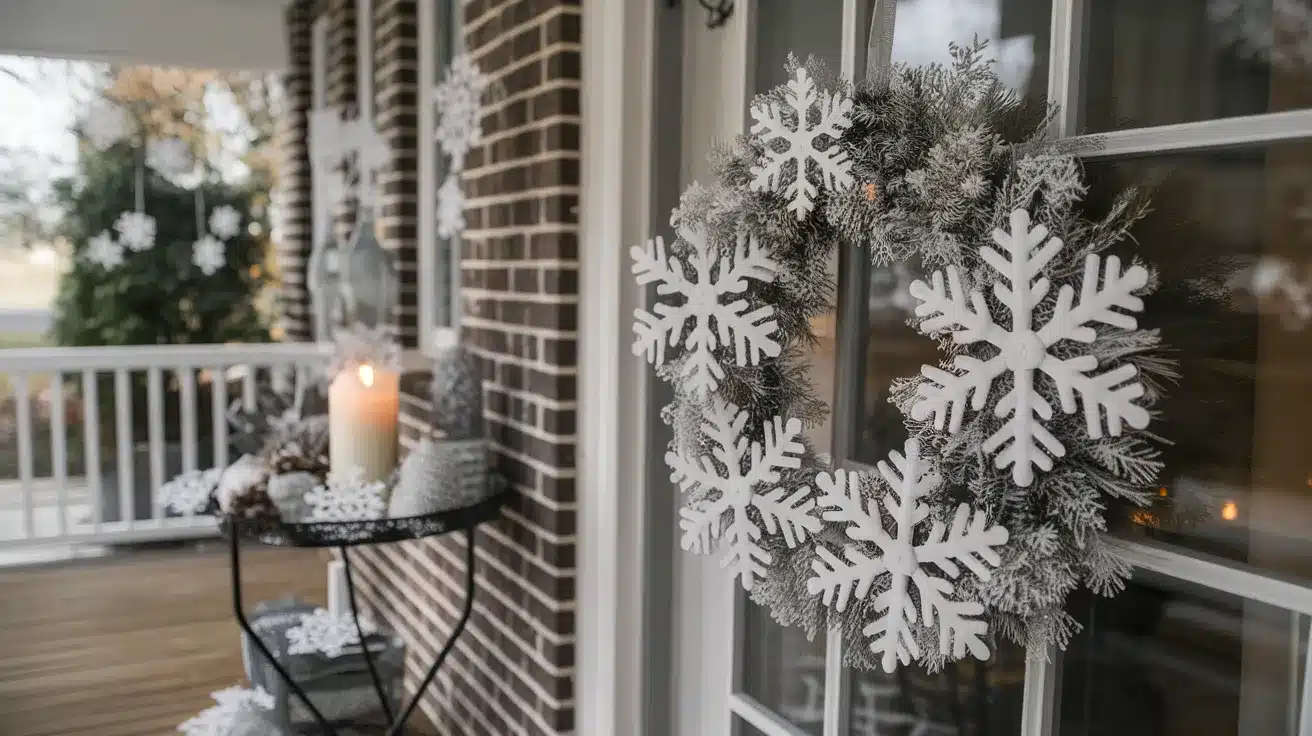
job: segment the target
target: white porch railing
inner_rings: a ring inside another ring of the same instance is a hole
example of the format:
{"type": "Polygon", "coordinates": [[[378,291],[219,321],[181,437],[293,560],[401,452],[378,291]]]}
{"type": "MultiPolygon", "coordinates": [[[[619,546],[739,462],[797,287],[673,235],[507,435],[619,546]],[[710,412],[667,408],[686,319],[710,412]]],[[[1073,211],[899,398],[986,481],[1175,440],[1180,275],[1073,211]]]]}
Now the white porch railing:
{"type": "Polygon", "coordinates": [[[290,380],[296,369],[320,362],[324,354],[317,345],[304,343],[15,349],[0,350],[0,549],[48,544],[132,542],[204,536],[215,532],[214,520],[170,516],[157,500],[159,486],[181,471],[227,465],[230,456],[226,411],[232,394],[253,407],[259,380],[290,380]]]}

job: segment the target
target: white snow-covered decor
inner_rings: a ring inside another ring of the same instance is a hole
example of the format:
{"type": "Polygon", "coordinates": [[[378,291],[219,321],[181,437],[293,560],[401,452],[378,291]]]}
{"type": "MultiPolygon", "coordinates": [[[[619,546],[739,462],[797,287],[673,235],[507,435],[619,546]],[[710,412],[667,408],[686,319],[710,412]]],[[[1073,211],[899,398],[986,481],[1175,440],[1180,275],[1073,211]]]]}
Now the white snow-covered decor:
{"type": "MultiPolygon", "coordinates": [[[[340,657],[346,648],[360,645],[360,637],[352,617],[344,614],[334,614],[323,608],[319,608],[311,613],[304,614],[296,626],[287,630],[288,654],[294,655],[309,654],[322,654],[329,658],[340,657]]],[[[368,635],[373,627],[362,618],[361,627],[368,635]]]]}
{"type": "Polygon", "coordinates": [[[142,212],[130,211],[121,213],[113,225],[118,235],[118,241],[128,249],[137,252],[148,250],[154,247],[156,236],[156,222],[153,217],[142,212]]]}
{"type": "Polygon", "coordinates": [[[211,235],[205,235],[193,243],[192,250],[192,262],[204,275],[210,276],[222,269],[226,263],[225,243],[211,235]]]}
{"type": "Polygon", "coordinates": [[[231,736],[239,721],[248,712],[261,712],[272,711],[275,706],[274,698],[262,688],[248,689],[234,686],[210,694],[217,704],[179,725],[177,731],[187,736],[231,736]]]}
{"type": "Polygon", "coordinates": [[[152,169],[166,177],[173,177],[193,171],[196,162],[191,150],[186,141],[175,137],[169,138],[152,138],[146,142],[146,164],[152,169]]]}
{"type": "Polygon", "coordinates": [[[464,210],[465,198],[461,187],[460,176],[458,172],[451,172],[445,179],[437,194],[437,231],[440,238],[451,238],[456,236],[465,229],[464,210]]]}
{"type": "Polygon", "coordinates": [[[163,507],[174,513],[185,515],[193,515],[205,512],[223,472],[223,468],[211,468],[204,470],[195,470],[184,472],[161,486],[159,490],[159,501],[163,507]]]}
{"type": "Polygon", "coordinates": [[[985,606],[978,600],[959,600],[953,580],[959,577],[963,566],[983,581],[1001,560],[994,548],[1005,544],[1009,535],[1003,527],[988,524],[986,514],[963,503],[956,508],[949,525],[931,515],[931,508],[925,499],[939,492],[942,479],[921,454],[919,441],[912,439],[905,443],[905,455],[894,450],[877,467],[885,486],[881,496],[868,493],[875,481],[864,474],[842,470],[817,475],[818,501],[825,521],[845,525],[848,539],[840,557],[824,545],[817,545],[807,591],[821,595],[824,604],[843,612],[852,599],[866,599],[873,591],[872,619],[864,631],[885,672],[923,657],[918,639],[937,634],[939,656],[960,660],[967,652],[979,659],[987,659],[987,622],[980,618],[985,606]]]}
{"type": "Polygon", "coordinates": [[[208,222],[209,228],[212,235],[220,240],[225,242],[233,238],[241,232],[242,213],[232,205],[222,205],[211,210],[208,222]]]}
{"type": "Polygon", "coordinates": [[[89,239],[85,255],[88,260],[106,269],[112,269],[122,264],[124,259],[124,249],[108,231],[104,231],[89,239]]]}
{"type": "Polygon", "coordinates": [[[308,521],[357,521],[381,518],[387,509],[384,494],[387,485],[381,481],[365,482],[362,469],[358,468],[329,472],[326,483],[305,494],[304,500],[310,509],[308,521]]]}
{"type": "Polygon", "coordinates": [[[82,131],[93,147],[102,151],[133,135],[135,123],[126,109],[108,100],[101,99],[92,103],[88,112],[82,123],[82,131]]]}
{"type": "Polygon", "coordinates": [[[482,99],[491,83],[490,77],[485,76],[467,53],[459,53],[451,60],[443,80],[435,89],[433,95],[438,114],[435,137],[441,148],[452,159],[452,170],[462,171],[464,157],[481,138],[482,99]]]}

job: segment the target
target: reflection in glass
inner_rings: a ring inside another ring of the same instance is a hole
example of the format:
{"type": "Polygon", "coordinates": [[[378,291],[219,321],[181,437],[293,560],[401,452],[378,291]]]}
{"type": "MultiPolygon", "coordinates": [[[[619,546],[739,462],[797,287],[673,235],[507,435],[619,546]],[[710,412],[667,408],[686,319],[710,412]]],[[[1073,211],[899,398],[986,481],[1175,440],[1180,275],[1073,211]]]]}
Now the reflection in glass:
{"type": "Polygon", "coordinates": [[[822,637],[808,642],[804,631],[794,627],[783,628],[771,618],[768,610],[752,603],[746,603],[743,619],[743,654],[741,690],[804,732],[818,736],[823,733],[825,666],[825,643],[822,637]]]}
{"type": "Polygon", "coordinates": [[[1062,656],[1059,732],[1064,736],[1238,736],[1245,733],[1272,736],[1296,733],[1306,649],[1307,617],[1221,592],[1138,571],[1132,584],[1114,600],[1087,595],[1074,597],[1072,612],[1085,627],[1062,656]]]}
{"type": "Polygon", "coordinates": [[[775,0],[756,4],[756,60],[753,92],[762,93],[788,81],[785,65],[788,55],[793,53],[803,62],[811,55],[823,62],[831,74],[836,75],[841,71],[842,2],[837,0],[775,0]]]}
{"type": "Polygon", "coordinates": [[[739,716],[734,716],[734,736],[766,736],[764,734],[739,716]]]}

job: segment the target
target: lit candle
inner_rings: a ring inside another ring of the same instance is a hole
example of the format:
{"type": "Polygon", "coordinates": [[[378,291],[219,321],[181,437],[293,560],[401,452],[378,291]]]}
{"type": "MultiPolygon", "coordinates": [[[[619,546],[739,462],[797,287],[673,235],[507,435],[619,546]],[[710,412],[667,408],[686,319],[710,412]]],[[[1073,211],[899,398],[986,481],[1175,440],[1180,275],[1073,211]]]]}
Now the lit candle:
{"type": "Polygon", "coordinates": [[[365,481],[386,480],[395,468],[397,457],[399,401],[399,376],[395,373],[377,369],[365,363],[356,372],[342,371],[334,379],[329,392],[330,444],[330,465],[333,472],[344,472],[353,467],[362,468],[365,481]]]}

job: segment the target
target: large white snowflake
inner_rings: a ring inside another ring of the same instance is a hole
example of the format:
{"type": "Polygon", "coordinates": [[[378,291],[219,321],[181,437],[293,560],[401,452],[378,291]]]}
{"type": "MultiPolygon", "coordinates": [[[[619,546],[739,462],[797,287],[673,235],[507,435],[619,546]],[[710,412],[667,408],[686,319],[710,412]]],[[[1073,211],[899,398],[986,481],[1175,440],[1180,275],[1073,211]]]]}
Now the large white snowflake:
{"type": "Polygon", "coordinates": [[[304,495],[304,501],[310,506],[309,521],[359,521],[381,518],[387,505],[382,496],[387,485],[380,481],[368,482],[363,479],[363,470],[357,466],[348,470],[330,472],[325,485],[318,486],[304,495]]]}
{"type": "Polygon", "coordinates": [[[460,234],[465,229],[464,210],[464,196],[459,179],[459,172],[450,172],[437,193],[437,208],[436,212],[437,230],[439,237],[446,238],[451,238],[460,234]]]}
{"type": "Polygon", "coordinates": [[[128,211],[120,214],[113,226],[119,235],[119,242],[131,250],[137,252],[148,250],[155,246],[156,232],[156,222],[153,217],[142,212],[128,211]]]}
{"type": "Polygon", "coordinates": [[[223,468],[211,468],[206,470],[194,470],[183,473],[161,486],[159,490],[159,504],[176,514],[192,515],[204,512],[223,472],[223,468]]]}
{"type": "Polygon", "coordinates": [[[238,717],[246,710],[271,711],[275,705],[274,698],[260,686],[252,690],[234,686],[210,694],[217,704],[179,725],[177,731],[188,736],[230,736],[238,717]]]}
{"type": "Polygon", "coordinates": [[[467,53],[461,53],[454,57],[448,67],[444,80],[434,89],[434,99],[438,116],[435,138],[443,151],[452,158],[454,170],[462,170],[464,155],[481,139],[481,100],[491,81],[478,67],[467,53]]]}
{"type": "Polygon", "coordinates": [[[755,103],[749,110],[754,121],[751,132],[760,137],[764,150],[764,162],[751,167],[751,190],[765,192],[782,191],[789,201],[788,208],[801,221],[812,210],[819,186],[826,185],[832,190],[852,185],[851,162],[837,141],[850,124],[851,99],[836,93],[821,93],[805,68],[799,67],[784,89],[786,108],[773,100],[755,103]],[[828,136],[830,143],[824,151],[816,149],[817,139],[828,136]],[[807,117],[818,103],[818,121],[814,123],[807,117]],[[811,165],[817,172],[808,171],[811,165]]]}
{"type": "Polygon", "coordinates": [[[124,260],[124,249],[122,245],[115,241],[112,235],[107,231],[103,231],[89,239],[86,251],[86,257],[89,261],[107,269],[112,269],[122,264],[124,260]]]}
{"type": "Polygon", "coordinates": [[[843,612],[852,598],[865,599],[878,581],[880,590],[871,604],[875,617],[863,630],[886,673],[922,657],[914,632],[917,623],[928,629],[938,627],[940,654],[959,660],[968,652],[981,660],[987,658],[986,622],[977,617],[985,610],[979,601],[953,599],[954,583],[963,565],[984,581],[1001,559],[993,549],[1006,543],[1009,534],[1002,526],[988,526],[985,514],[963,503],[957,507],[950,528],[935,518],[926,534],[916,534],[930,515],[930,506],[921,500],[940,485],[940,478],[920,456],[918,441],[911,439],[905,445],[905,456],[895,450],[888,455],[893,464],[881,461],[877,467],[888,488],[882,499],[866,499],[862,493],[866,475],[842,470],[817,475],[824,521],[848,524],[846,534],[854,542],[844,546],[842,559],[823,545],[816,546],[817,559],[811,563],[814,575],[807,583],[809,593],[821,595],[822,603],[843,612]],[[929,574],[933,566],[947,578],[929,574]]]}
{"type": "Polygon", "coordinates": [[[785,423],[779,416],[764,424],[764,444],[750,441],[744,433],[749,415],[732,404],[712,396],[703,416],[703,432],[712,451],[696,458],[679,452],[667,452],[665,459],[671,470],[671,481],[677,483],[685,493],[699,492],[694,501],[681,509],[682,548],[700,554],[709,553],[722,538],[727,548],[721,564],[741,579],[744,589],[751,590],[756,579],[763,576],[773,557],[759,544],[762,532],[781,533],[790,548],[820,530],[820,520],[811,514],[815,504],[808,488],[791,492],[783,487],[768,487],[780,480],[780,469],[800,467],[802,423],[796,418],[785,423]],[[748,508],[755,508],[760,515],[760,525],[748,515],[748,508]]]}
{"type": "Polygon", "coordinates": [[[193,243],[192,250],[192,262],[204,275],[211,276],[226,265],[225,245],[222,241],[211,235],[206,235],[193,243]]]}
{"type": "Polygon", "coordinates": [[[695,395],[715,391],[725,373],[714,351],[733,342],[737,366],[757,365],[762,355],[776,357],[782,349],[773,336],[777,328],[773,307],[767,304],[749,312],[745,298],[722,304],[721,297],[745,292],[749,279],[772,283],[780,267],[753,238],[740,232],[732,255],[719,256],[702,232],[685,229],[678,234],[691,248],[686,264],[668,254],[660,236],[642,246],[631,247],[632,270],[641,286],[656,281],[658,296],[676,294],[685,298],[683,304],[655,303],[654,314],[642,309],[634,310],[636,339],[631,350],[658,367],[664,362],[666,342],[671,348],[685,342],[687,357],[682,373],[687,386],[695,395]],[[684,327],[691,320],[691,330],[684,327]]]}
{"type": "MultiPolygon", "coordinates": [[[[351,616],[334,614],[323,608],[318,608],[314,612],[305,614],[301,618],[297,626],[287,630],[288,654],[296,655],[320,653],[329,658],[335,658],[341,655],[346,648],[360,645],[360,637],[351,616]]],[[[371,627],[362,619],[361,626],[367,634],[371,632],[371,627]]]]}
{"type": "Polygon", "coordinates": [[[211,233],[220,240],[226,241],[231,239],[240,233],[242,215],[240,211],[231,205],[222,205],[211,211],[208,222],[211,233]]]}
{"type": "Polygon", "coordinates": [[[1053,407],[1034,384],[1036,370],[1052,380],[1063,413],[1074,413],[1079,393],[1090,438],[1102,438],[1104,415],[1109,435],[1118,436],[1124,423],[1140,430],[1149,424],[1149,411],[1133,402],[1145,392],[1134,365],[1126,364],[1098,375],[1096,356],[1085,354],[1063,360],[1048,350],[1062,339],[1088,344],[1098,339],[1091,322],[1134,330],[1136,318],[1115,310],[1141,311],[1143,301],[1134,294],[1148,283],[1148,271],[1136,265],[1122,271],[1118,257],[1107,257],[1100,285],[1098,255],[1087,256],[1078,303],[1073,286],[1063,285],[1044,325],[1034,323],[1051,283],[1042,271],[1064,246],[1060,238],[1050,238],[1042,223],[1031,228],[1029,212],[1020,208],[1010,213],[1010,232],[995,230],[991,236],[1002,252],[986,246],[980,249],[984,261],[1003,278],[993,286],[993,293],[1012,315],[1009,328],[998,323],[979,289],[967,295],[956,267],[948,266],[946,287],[942,270],[932,274],[932,285],[916,280],[910,291],[921,303],[915,313],[924,318],[919,330],[927,335],[950,330],[956,344],[989,343],[999,352],[987,361],[960,354],[952,363],[956,373],[926,365],[911,416],[922,421],[932,417],[938,430],[959,431],[968,400],[973,411],[983,410],[995,378],[1010,371],[1014,386],[997,404],[995,416],[1010,418],[984,442],[982,449],[991,454],[1000,449],[994,460],[996,468],[1011,467],[1014,482],[1025,488],[1032,483],[1035,467],[1050,471],[1053,458],[1065,455],[1064,445],[1042,424],[1053,417],[1053,407]]]}

